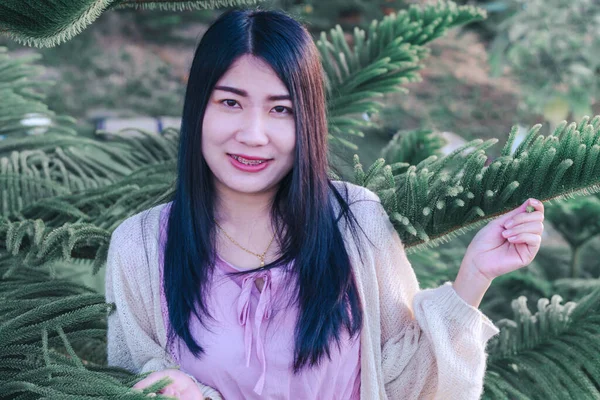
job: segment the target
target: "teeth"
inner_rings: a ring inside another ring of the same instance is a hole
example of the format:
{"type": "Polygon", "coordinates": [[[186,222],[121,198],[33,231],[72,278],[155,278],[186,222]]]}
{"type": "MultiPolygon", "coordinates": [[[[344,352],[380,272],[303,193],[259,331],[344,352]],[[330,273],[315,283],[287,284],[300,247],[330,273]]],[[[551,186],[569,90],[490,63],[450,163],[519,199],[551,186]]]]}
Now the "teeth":
{"type": "Polygon", "coordinates": [[[267,161],[265,160],[248,160],[238,156],[234,155],[232,155],[233,158],[242,163],[246,165],[258,165],[263,163],[267,161]]]}

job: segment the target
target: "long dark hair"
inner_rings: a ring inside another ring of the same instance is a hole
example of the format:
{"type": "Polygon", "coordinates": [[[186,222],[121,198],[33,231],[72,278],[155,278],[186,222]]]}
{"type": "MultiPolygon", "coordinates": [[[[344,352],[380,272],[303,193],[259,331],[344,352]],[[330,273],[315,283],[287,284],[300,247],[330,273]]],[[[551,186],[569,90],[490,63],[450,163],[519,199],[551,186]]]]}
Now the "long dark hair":
{"type": "Polygon", "coordinates": [[[164,290],[167,302],[170,327],[168,334],[169,344],[180,337],[195,356],[200,357],[204,350],[191,334],[189,324],[192,312],[205,327],[210,316],[206,299],[216,257],[215,251],[216,235],[214,220],[215,191],[212,174],[201,153],[202,123],[207,103],[218,80],[239,57],[249,54],[267,62],[286,86],[292,98],[296,130],[295,165],[279,184],[271,211],[272,224],[281,249],[280,258],[261,269],[269,269],[289,264],[296,283],[296,289],[293,303],[299,307],[295,333],[294,373],[307,365],[318,365],[325,354],[330,357],[330,346],[333,341],[339,346],[343,328],[352,336],[358,335],[362,324],[360,301],[350,262],[338,224],[341,217],[353,225],[356,221],[351,214],[348,203],[327,177],[327,128],[323,73],[318,52],[310,35],[302,25],[281,11],[233,10],[222,15],[205,33],[196,50],[187,87],[181,127],[176,188],[169,215],[164,256],[164,290]],[[335,215],[331,193],[338,203],[340,213],[335,215]]]}

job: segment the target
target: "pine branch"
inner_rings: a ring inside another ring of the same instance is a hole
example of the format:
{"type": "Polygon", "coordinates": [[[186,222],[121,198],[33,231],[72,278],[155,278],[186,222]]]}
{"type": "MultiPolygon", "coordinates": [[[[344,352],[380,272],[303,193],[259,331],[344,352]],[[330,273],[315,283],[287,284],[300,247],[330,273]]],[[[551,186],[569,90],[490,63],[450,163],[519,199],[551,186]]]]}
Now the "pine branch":
{"type": "MultiPolygon", "coordinates": [[[[45,270],[23,266],[10,276],[6,277],[11,262],[18,262],[17,258],[0,260],[0,276],[4,276],[0,282],[0,399],[26,398],[79,399],[87,398],[102,399],[116,399],[125,397],[135,399],[147,398],[146,393],[155,393],[168,383],[164,380],[141,393],[132,392],[130,387],[144,375],[137,377],[124,369],[106,366],[106,316],[114,307],[105,303],[102,295],[95,293],[88,288],[63,279],[52,279],[45,270]]],[[[158,394],[157,399],[167,399],[158,394]]]]}
{"type": "Polygon", "coordinates": [[[4,0],[0,5],[0,33],[4,33],[21,44],[38,47],[54,47],[73,38],[84,30],[104,12],[109,9],[117,7],[156,8],[166,10],[176,10],[210,8],[226,6],[237,6],[255,4],[258,0],[220,0],[172,1],[120,0],[79,0],[66,3],[58,0],[4,0]]]}
{"type": "Polygon", "coordinates": [[[600,329],[600,290],[596,290],[577,303],[569,302],[563,305],[561,297],[554,295],[551,300],[545,299],[538,300],[538,310],[533,316],[526,305],[526,297],[521,297],[513,302],[514,320],[501,320],[496,323],[501,329],[500,335],[493,338],[488,345],[488,362],[483,399],[569,399],[600,398],[600,346],[597,339],[600,329]]]}
{"type": "Polygon", "coordinates": [[[446,145],[446,141],[438,135],[434,135],[431,130],[415,130],[411,131],[400,131],[395,134],[390,141],[381,151],[381,157],[385,159],[388,163],[396,163],[400,162],[415,165],[419,162],[433,155],[441,155],[439,150],[446,145]]]}
{"type": "Polygon", "coordinates": [[[231,7],[237,7],[253,5],[258,3],[263,0],[205,0],[201,1],[197,0],[193,1],[163,0],[116,0],[111,7],[118,8],[129,8],[158,10],[169,11],[184,11],[189,10],[212,9],[231,7]]]}
{"type": "Polygon", "coordinates": [[[378,112],[384,105],[376,100],[386,93],[408,91],[401,85],[420,80],[418,72],[421,67],[421,61],[430,53],[423,45],[441,36],[450,28],[485,18],[485,11],[471,6],[458,6],[452,1],[440,2],[436,5],[419,6],[413,5],[408,9],[385,17],[380,21],[373,21],[367,32],[357,27],[354,29],[351,49],[340,26],[329,31],[331,42],[324,31],[317,42],[328,83],[328,105],[330,142],[352,148],[357,147],[342,138],[342,133],[362,137],[362,129],[372,125],[369,121],[360,117],[378,112]]]}
{"type": "MultiPolygon", "coordinates": [[[[507,313],[507,306],[511,306],[507,300],[519,297],[524,296],[531,301],[536,301],[541,298],[546,297],[550,297],[556,293],[556,289],[552,284],[552,282],[534,273],[534,270],[530,264],[527,269],[519,270],[496,278],[487,292],[480,306],[481,311],[492,320],[496,320],[506,317],[507,313]]],[[[464,256],[464,249],[462,254],[464,256]]]]}
{"type": "Polygon", "coordinates": [[[512,209],[531,197],[547,202],[600,192],[600,115],[591,120],[587,117],[579,124],[573,123],[545,138],[537,133],[542,125],[534,126],[514,153],[509,152],[516,130],[512,130],[501,156],[489,165],[485,165],[488,159],[485,150],[496,143],[497,139],[471,141],[444,158],[431,157],[414,166],[402,164],[385,165],[383,161],[378,161],[367,174],[355,157],[355,183],[365,186],[379,194],[384,206],[401,237],[409,253],[447,241],[468,230],[479,227],[503,213],[512,209]],[[582,157],[580,149],[585,149],[582,157]]]}
{"type": "MultiPolygon", "coordinates": [[[[176,159],[178,136],[174,130],[164,131],[164,136],[152,134],[139,130],[134,130],[144,135],[140,137],[126,137],[123,133],[113,136],[111,144],[85,138],[50,135],[11,139],[0,142],[0,154],[11,151],[10,156],[0,157],[0,209],[3,215],[8,217],[41,200],[56,204],[54,197],[88,189],[103,188],[116,182],[137,170],[176,159]],[[35,150],[14,151],[22,148],[39,149],[35,150]]],[[[64,205],[65,210],[73,209],[71,205],[64,205]]]]}
{"type": "MultiPolygon", "coordinates": [[[[133,169],[152,163],[176,158],[178,139],[178,131],[171,128],[166,129],[159,135],[135,128],[126,128],[115,134],[108,134],[102,131],[97,131],[97,138],[89,138],[57,134],[12,138],[0,142],[0,156],[8,156],[17,151],[31,151],[35,150],[46,152],[49,156],[59,148],[64,152],[71,148],[77,148],[79,152],[88,149],[95,152],[100,151],[111,156],[116,160],[98,159],[105,164],[117,162],[133,169]],[[127,136],[127,132],[135,132],[142,136],[127,136]]],[[[90,155],[85,154],[82,159],[90,155]]]]}
{"type": "Polygon", "coordinates": [[[67,223],[88,223],[111,231],[125,218],[165,201],[172,195],[175,177],[176,161],[174,160],[147,166],[113,184],[97,189],[86,190],[71,194],[40,200],[22,209],[17,218],[34,219],[41,219],[49,226],[57,228],[67,223]]]}
{"type": "Polygon", "coordinates": [[[46,227],[43,221],[39,220],[27,220],[15,222],[0,222],[0,254],[8,254],[14,257],[19,255],[20,262],[14,262],[2,278],[10,277],[21,265],[35,266],[45,264],[55,260],[69,261],[73,258],[81,258],[94,260],[98,258],[103,262],[105,260],[108,244],[110,240],[111,232],[89,223],[66,224],[54,229],[46,227]]]}
{"type": "MultiPolygon", "coordinates": [[[[415,166],[399,163],[386,166],[382,159],[365,172],[357,159],[355,183],[365,186],[379,194],[383,204],[404,243],[409,254],[422,248],[433,247],[481,225],[522,203],[528,196],[549,201],[600,191],[600,165],[596,149],[600,147],[599,116],[590,123],[584,122],[580,128],[586,135],[580,135],[576,123],[561,136],[538,137],[539,126],[534,127],[514,154],[504,155],[487,166],[485,150],[496,143],[496,139],[485,141],[477,140],[470,142],[443,158],[430,157],[415,166]],[[577,162],[582,165],[574,165],[572,160],[576,158],[580,145],[593,149],[577,162]],[[549,185],[538,184],[552,176],[549,185]],[[556,152],[566,158],[562,160],[556,158],[556,152]]],[[[58,228],[66,222],[87,222],[111,231],[126,217],[159,202],[151,199],[161,196],[166,199],[171,191],[172,176],[160,167],[150,167],[115,184],[95,191],[88,191],[41,201],[23,210],[23,216],[30,219],[41,218],[58,228]],[[147,185],[149,175],[154,185],[147,185]]],[[[513,139],[514,129],[510,134],[505,150],[513,139]]]]}
{"type": "Polygon", "coordinates": [[[554,228],[558,230],[566,241],[574,248],[579,247],[598,235],[600,235],[600,222],[597,217],[600,215],[600,198],[596,195],[565,202],[558,203],[546,209],[546,216],[552,223],[554,228]]]}
{"type": "MultiPolygon", "coordinates": [[[[69,117],[56,115],[43,102],[44,98],[43,89],[54,83],[40,80],[39,77],[43,71],[42,67],[32,64],[41,58],[38,54],[17,58],[11,57],[5,47],[0,47],[0,96],[2,100],[0,107],[0,136],[23,136],[33,133],[59,133],[72,135],[76,133],[74,127],[75,120],[69,117]]],[[[0,4],[0,16],[2,6],[0,4]]]]}
{"type": "Polygon", "coordinates": [[[555,292],[559,293],[564,296],[568,295],[573,298],[578,298],[588,294],[593,291],[600,289],[600,279],[596,278],[595,279],[571,278],[563,278],[561,279],[557,279],[552,282],[553,286],[555,292]]]}

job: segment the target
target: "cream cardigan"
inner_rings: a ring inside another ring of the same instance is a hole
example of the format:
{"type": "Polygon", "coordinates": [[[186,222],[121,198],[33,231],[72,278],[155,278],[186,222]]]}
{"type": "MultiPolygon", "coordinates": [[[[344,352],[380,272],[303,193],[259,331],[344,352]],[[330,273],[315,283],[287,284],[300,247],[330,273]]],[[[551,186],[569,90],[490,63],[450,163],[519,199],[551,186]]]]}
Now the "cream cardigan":
{"type": "MultiPolygon", "coordinates": [[[[489,319],[476,308],[469,305],[455,292],[450,281],[437,288],[420,290],[414,271],[407,258],[401,241],[376,195],[363,187],[336,181],[335,185],[343,193],[343,185],[347,186],[352,211],[375,248],[367,241],[363,241],[361,262],[356,244],[342,219],[340,225],[355,276],[363,308],[364,319],[361,335],[361,400],[384,399],[458,399],[462,400],[479,399],[482,392],[487,355],[485,349],[487,341],[499,331],[489,319]]],[[[131,217],[122,222],[112,234],[107,262],[106,281],[106,301],[117,305],[108,318],[108,364],[140,373],[178,367],[166,351],[166,333],[161,313],[158,259],[158,226],[161,204],[131,217]]],[[[216,391],[199,384],[205,396],[210,399],[221,399],[216,391]]]]}

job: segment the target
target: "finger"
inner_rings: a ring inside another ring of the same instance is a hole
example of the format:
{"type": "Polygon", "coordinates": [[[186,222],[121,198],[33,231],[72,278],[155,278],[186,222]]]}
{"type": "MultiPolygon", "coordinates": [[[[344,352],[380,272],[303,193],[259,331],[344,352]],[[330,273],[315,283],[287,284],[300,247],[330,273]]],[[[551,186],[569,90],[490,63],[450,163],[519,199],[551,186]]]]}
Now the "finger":
{"type": "Polygon", "coordinates": [[[530,246],[540,246],[542,240],[541,236],[536,234],[530,233],[522,233],[517,235],[509,237],[507,240],[513,244],[526,244],[530,246]]]}
{"type": "Polygon", "coordinates": [[[154,372],[145,378],[138,382],[132,387],[135,389],[143,389],[149,386],[163,378],[169,375],[163,371],[156,371],[158,372],[154,372]]]}
{"type": "Polygon", "coordinates": [[[518,215],[523,213],[527,213],[527,207],[530,206],[534,207],[535,211],[543,212],[543,204],[535,199],[529,199],[516,208],[501,216],[499,219],[500,224],[504,225],[507,221],[514,218],[518,215]],[[532,204],[537,201],[540,204],[532,204]]]}
{"type": "Polygon", "coordinates": [[[535,211],[538,211],[542,213],[543,214],[545,210],[545,208],[543,202],[536,199],[529,199],[528,202],[530,205],[534,207],[535,211]]]}
{"type": "Polygon", "coordinates": [[[544,221],[544,214],[538,211],[530,213],[521,213],[515,216],[511,219],[505,221],[504,226],[507,229],[526,222],[539,221],[544,221]]]}
{"type": "Polygon", "coordinates": [[[541,235],[544,229],[543,223],[539,221],[532,222],[528,222],[513,226],[513,227],[502,232],[502,235],[506,238],[513,236],[520,233],[531,233],[541,235]]]}
{"type": "Polygon", "coordinates": [[[161,394],[164,394],[165,396],[169,396],[173,397],[178,398],[180,394],[179,391],[172,387],[172,385],[167,387],[161,391],[161,394]]]}
{"type": "Polygon", "coordinates": [[[132,388],[135,389],[139,389],[139,390],[143,389],[152,384],[152,382],[148,380],[148,377],[137,382],[132,388]]]}

